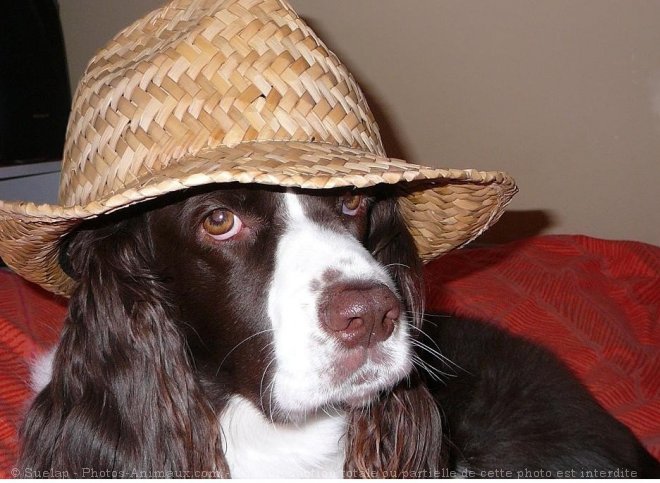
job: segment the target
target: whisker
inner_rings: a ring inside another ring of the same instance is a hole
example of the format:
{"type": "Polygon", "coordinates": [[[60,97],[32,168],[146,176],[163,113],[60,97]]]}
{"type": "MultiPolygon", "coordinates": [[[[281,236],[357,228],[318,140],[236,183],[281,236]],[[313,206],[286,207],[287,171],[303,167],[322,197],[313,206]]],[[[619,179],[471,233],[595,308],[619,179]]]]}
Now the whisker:
{"type": "Polygon", "coordinates": [[[453,365],[459,368],[461,368],[448,358],[442,354],[441,349],[434,338],[432,337],[425,331],[420,327],[413,326],[414,329],[420,334],[428,339],[435,347],[435,349],[420,340],[416,338],[411,339],[411,343],[416,346],[439,359],[444,363],[449,365],[453,365]]]}
{"type": "Polygon", "coordinates": [[[276,361],[276,357],[272,357],[270,361],[265,368],[262,375],[260,382],[259,394],[260,396],[260,404],[262,411],[266,412],[263,404],[263,383],[266,375],[270,366],[276,361]]]}
{"type": "Polygon", "coordinates": [[[271,340],[271,341],[260,349],[260,353],[270,348],[275,345],[275,341],[273,340],[271,340]]]}
{"type": "Polygon", "coordinates": [[[330,404],[321,408],[323,413],[330,418],[332,418],[334,414],[331,414],[331,411],[336,414],[337,410],[337,409],[332,403],[330,404]]]}
{"type": "Polygon", "coordinates": [[[435,340],[428,334],[422,329],[418,327],[414,327],[418,332],[432,342],[435,347],[434,349],[427,344],[417,339],[411,339],[412,344],[421,349],[425,351],[447,365],[452,366],[464,372],[469,373],[468,371],[444,355],[442,353],[440,348],[435,340]]]}
{"type": "Polygon", "coordinates": [[[275,331],[271,327],[270,329],[266,329],[258,332],[249,336],[234,346],[225,356],[220,363],[216,372],[216,376],[217,376],[222,366],[229,356],[240,346],[249,340],[255,337],[264,333],[275,331]]]}
{"type": "Polygon", "coordinates": [[[433,379],[440,382],[443,381],[443,376],[448,377],[452,377],[452,374],[445,373],[430,365],[424,361],[418,356],[414,355],[412,358],[413,363],[418,367],[428,374],[433,379]]]}
{"type": "Polygon", "coordinates": [[[401,263],[390,263],[383,266],[386,268],[392,267],[396,267],[396,266],[405,268],[410,269],[412,268],[408,265],[401,263]]]}
{"type": "MultiPolygon", "coordinates": [[[[429,354],[444,365],[450,368],[454,368],[466,373],[470,373],[469,372],[439,352],[431,348],[427,345],[417,340],[412,340],[411,343],[414,347],[416,347],[429,354]]],[[[455,373],[451,373],[452,377],[456,375],[455,373]]],[[[448,372],[447,375],[451,375],[448,372]]]]}
{"type": "Polygon", "coordinates": [[[273,425],[275,424],[273,417],[274,416],[272,404],[273,395],[274,387],[274,383],[275,379],[272,379],[267,388],[267,391],[269,391],[269,414],[270,420],[273,425]]]}

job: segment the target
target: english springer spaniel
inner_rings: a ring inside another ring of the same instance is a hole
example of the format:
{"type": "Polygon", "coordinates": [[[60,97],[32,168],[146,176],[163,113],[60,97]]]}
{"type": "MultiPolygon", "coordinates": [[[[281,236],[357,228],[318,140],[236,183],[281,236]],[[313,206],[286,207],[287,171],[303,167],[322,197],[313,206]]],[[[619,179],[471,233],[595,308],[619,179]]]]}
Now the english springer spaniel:
{"type": "Polygon", "coordinates": [[[589,471],[626,472],[627,476],[657,476],[658,464],[625,427],[605,412],[565,368],[546,351],[487,325],[423,313],[420,268],[413,242],[399,214],[392,188],[378,187],[363,191],[305,191],[236,185],[218,185],[167,196],[85,224],[62,244],[61,264],[78,281],[49,378],[30,409],[22,431],[21,467],[73,476],[396,477],[491,476],[590,476],[589,471]]]}

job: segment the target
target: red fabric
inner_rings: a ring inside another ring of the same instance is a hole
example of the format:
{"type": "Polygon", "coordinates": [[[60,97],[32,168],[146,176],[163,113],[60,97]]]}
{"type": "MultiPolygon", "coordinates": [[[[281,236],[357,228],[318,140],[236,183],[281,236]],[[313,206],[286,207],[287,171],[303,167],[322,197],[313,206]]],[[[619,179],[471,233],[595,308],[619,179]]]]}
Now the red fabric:
{"type": "Polygon", "coordinates": [[[433,262],[426,267],[427,308],[485,321],[493,321],[498,325],[547,347],[564,360],[608,411],[630,428],[656,457],[660,457],[660,248],[636,242],[614,242],[579,236],[547,236],[517,242],[495,248],[461,250],[433,262]]]}
{"type": "MultiPolygon", "coordinates": [[[[583,237],[541,237],[494,248],[461,250],[427,265],[428,308],[490,321],[547,346],[565,360],[609,411],[632,429],[657,458],[660,454],[660,248],[633,242],[611,242],[583,237]]],[[[65,302],[0,269],[0,477],[8,476],[16,458],[17,426],[30,398],[28,361],[56,341],[65,310],[65,302]]]]}
{"type": "Polygon", "coordinates": [[[6,478],[10,475],[17,456],[17,433],[20,419],[29,403],[31,393],[29,387],[29,361],[57,341],[61,324],[65,311],[65,301],[29,283],[9,272],[0,269],[0,477],[6,478]]]}

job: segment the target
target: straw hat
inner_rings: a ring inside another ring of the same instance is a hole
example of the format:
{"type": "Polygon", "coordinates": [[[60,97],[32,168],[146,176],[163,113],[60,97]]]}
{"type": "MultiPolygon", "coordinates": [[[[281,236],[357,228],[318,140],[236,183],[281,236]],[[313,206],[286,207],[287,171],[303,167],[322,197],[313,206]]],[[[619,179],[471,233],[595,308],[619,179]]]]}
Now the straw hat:
{"type": "Polygon", "coordinates": [[[0,256],[15,272],[55,293],[69,295],[74,283],[57,264],[60,240],[84,221],[164,194],[202,184],[236,182],[319,189],[349,186],[362,187],[405,182],[406,195],[399,198],[402,212],[425,262],[471,240],[496,221],[517,189],[507,173],[429,168],[386,157],[374,117],[353,77],[284,0],[176,0],[146,15],[114,37],[90,62],[76,91],[67,131],[59,194],[60,205],[38,205],[28,202],[0,202],[0,256]]]}

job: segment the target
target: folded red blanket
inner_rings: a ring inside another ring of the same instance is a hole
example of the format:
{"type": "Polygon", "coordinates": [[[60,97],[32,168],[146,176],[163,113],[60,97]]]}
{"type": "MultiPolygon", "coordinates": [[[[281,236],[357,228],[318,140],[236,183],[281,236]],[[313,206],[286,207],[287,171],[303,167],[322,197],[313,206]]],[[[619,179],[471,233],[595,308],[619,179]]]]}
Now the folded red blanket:
{"type": "MultiPolygon", "coordinates": [[[[635,242],[612,242],[577,236],[547,236],[513,243],[499,247],[460,250],[437,260],[426,267],[427,308],[492,322],[513,332],[536,341],[552,350],[570,366],[607,410],[631,428],[656,457],[660,457],[660,248],[635,242]]],[[[9,476],[16,457],[17,428],[30,397],[28,361],[56,341],[65,310],[65,301],[47,293],[6,271],[0,270],[0,476],[9,476]]]]}

